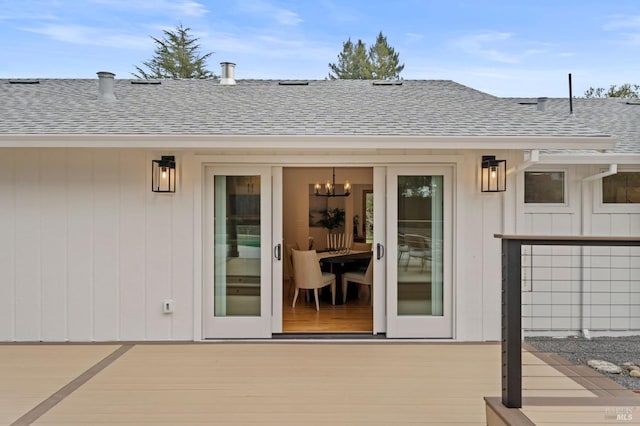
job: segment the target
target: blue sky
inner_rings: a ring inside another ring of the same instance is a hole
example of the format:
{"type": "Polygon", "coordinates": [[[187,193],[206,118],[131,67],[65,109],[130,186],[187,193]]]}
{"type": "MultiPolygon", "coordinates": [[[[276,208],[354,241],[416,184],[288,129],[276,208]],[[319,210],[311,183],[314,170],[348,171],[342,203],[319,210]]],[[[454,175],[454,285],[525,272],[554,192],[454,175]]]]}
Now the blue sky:
{"type": "Polygon", "coordinates": [[[513,0],[509,1],[429,0],[364,1],[358,0],[220,0],[0,0],[0,78],[95,78],[98,70],[116,72],[116,78],[130,78],[135,66],[152,57],[155,45],[149,36],[162,37],[162,29],[172,29],[181,23],[200,39],[202,53],[214,52],[207,67],[219,74],[219,61],[236,62],[236,78],[299,79],[324,79],[328,72],[328,63],[335,62],[344,41],[361,39],[369,46],[381,30],[406,66],[401,76],[406,79],[448,79],[499,96],[568,96],[567,74],[573,73],[574,95],[581,96],[589,86],[608,87],[612,84],[640,83],[640,0],[513,0]]]}

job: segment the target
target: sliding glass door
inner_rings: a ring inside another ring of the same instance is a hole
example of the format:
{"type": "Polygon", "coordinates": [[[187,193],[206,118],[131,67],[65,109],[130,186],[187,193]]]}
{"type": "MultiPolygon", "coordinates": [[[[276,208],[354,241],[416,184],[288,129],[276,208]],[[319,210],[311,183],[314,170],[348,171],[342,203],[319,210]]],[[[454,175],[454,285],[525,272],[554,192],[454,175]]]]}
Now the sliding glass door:
{"type": "Polygon", "coordinates": [[[452,168],[446,167],[415,166],[417,167],[388,168],[387,181],[387,336],[393,337],[452,338],[452,269],[451,265],[452,241],[452,168]]]}
{"type": "Polygon", "coordinates": [[[271,337],[271,177],[269,167],[211,167],[206,174],[205,195],[205,275],[204,332],[206,338],[223,337],[230,338],[271,337]]]}

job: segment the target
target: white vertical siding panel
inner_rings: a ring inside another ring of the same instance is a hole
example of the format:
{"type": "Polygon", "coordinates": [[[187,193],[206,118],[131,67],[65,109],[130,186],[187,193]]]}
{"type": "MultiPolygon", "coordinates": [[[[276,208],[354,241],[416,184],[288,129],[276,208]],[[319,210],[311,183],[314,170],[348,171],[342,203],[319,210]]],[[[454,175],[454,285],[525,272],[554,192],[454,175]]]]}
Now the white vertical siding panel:
{"type": "Polygon", "coordinates": [[[593,214],[591,217],[592,235],[610,235],[611,231],[611,214],[593,214]]]}
{"type": "Polygon", "coordinates": [[[145,225],[147,218],[145,202],[150,186],[146,186],[146,157],[144,151],[120,151],[120,170],[119,249],[119,317],[120,339],[125,340],[143,340],[145,336],[145,325],[146,317],[145,313],[146,299],[145,287],[146,265],[146,239],[145,225]]]}
{"type": "Polygon", "coordinates": [[[579,228],[579,224],[574,219],[575,215],[571,214],[550,214],[551,226],[550,230],[552,234],[557,235],[579,235],[579,230],[580,229],[575,229],[576,225],[579,228]]]}
{"type": "Polygon", "coordinates": [[[523,235],[532,235],[533,233],[532,228],[533,230],[533,215],[531,214],[524,214],[523,220],[522,220],[520,225],[519,226],[518,232],[523,235]]]}
{"type": "Polygon", "coordinates": [[[66,154],[64,150],[42,150],[40,158],[40,192],[42,217],[41,218],[41,271],[42,307],[42,341],[58,341],[67,339],[67,213],[66,186],[66,154]]]}
{"type": "Polygon", "coordinates": [[[631,215],[629,214],[611,214],[611,235],[616,236],[629,236],[630,225],[630,221],[631,215]]]}
{"type": "Polygon", "coordinates": [[[533,235],[549,235],[551,231],[552,227],[552,215],[547,213],[538,213],[532,215],[531,220],[532,227],[531,231],[533,235]]]}
{"type": "Polygon", "coordinates": [[[40,226],[41,210],[39,188],[39,155],[37,150],[17,150],[15,160],[16,169],[15,178],[16,195],[15,200],[15,206],[17,213],[15,223],[16,240],[15,245],[15,320],[16,332],[15,339],[21,341],[39,341],[41,337],[41,310],[42,306],[40,280],[41,271],[40,266],[41,249],[40,242],[40,226]]]}
{"type": "Polygon", "coordinates": [[[632,236],[639,236],[640,234],[640,214],[636,213],[637,214],[630,214],[629,227],[629,235],[632,236]]]}
{"type": "Polygon", "coordinates": [[[15,329],[14,317],[15,313],[15,242],[16,238],[15,229],[16,214],[15,209],[15,199],[14,164],[15,150],[3,150],[0,156],[0,340],[7,341],[14,339],[15,329]]]}
{"type": "Polygon", "coordinates": [[[67,276],[67,309],[68,337],[70,341],[86,341],[93,340],[93,258],[93,188],[92,184],[93,176],[93,155],[90,151],[78,150],[69,150],[67,156],[67,213],[68,217],[67,276]]]}
{"type": "Polygon", "coordinates": [[[176,302],[176,309],[173,315],[172,324],[172,339],[183,340],[194,340],[193,330],[194,264],[193,254],[194,206],[193,179],[192,156],[183,156],[177,158],[179,170],[179,186],[175,195],[174,200],[172,232],[173,236],[172,277],[172,295],[176,302]]]}
{"type": "MultiPolygon", "coordinates": [[[[146,228],[147,256],[146,263],[147,267],[146,284],[147,294],[146,317],[147,330],[146,334],[148,339],[155,340],[165,340],[171,338],[172,320],[174,314],[162,314],[162,303],[164,299],[173,298],[171,281],[172,277],[172,259],[174,239],[172,220],[176,194],[152,193],[150,189],[147,193],[147,217],[146,228]]],[[[150,175],[152,157],[148,157],[148,175],[150,175]]]]}
{"type": "Polygon", "coordinates": [[[94,310],[94,339],[101,341],[118,339],[118,267],[119,227],[118,223],[119,213],[119,156],[118,151],[95,151],[93,184],[94,194],[94,272],[93,276],[94,284],[93,304],[94,310]]]}
{"type": "Polygon", "coordinates": [[[484,195],[477,190],[476,167],[468,167],[468,164],[476,164],[476,156],[467,156],[464,164],[460,164],[457,169],[456,201],[456,216],[451,219],[456,220],[455,235],[457,245],[454,254],[454,263],[456,282],[454,289],[454,298],[456,302],[455,323],[457,331],[456,339],[469,341],[488,339],[484,334],[485,317],[491,322],[493,318],[493,312],[486,311],[481,302],[485,296],[499,298],[500,292],[494,292],[492,286],[496,283],[480,283],[479,279],[483,266],[482,253],[480,249],[485,231],[483,227],[483,217],[478,211],[483,201],[484,195]]]}
{"type": "Polygon", "coordinates": [[[502,201],[497,194],[484,194],[482,205],[483,229],[483,236],[482,247],[483,259],[482,282],[484,283],[483,298],[483,308],[485,312],[485,322],[483,325],[483,335],[485,340],[496,340],[500,338],[501,324],[501,301],[500,294],[502,274],[501,265],[501,240],[494,238],[494,234],[502,232],[502,218],[503,214],[502,201]]]}

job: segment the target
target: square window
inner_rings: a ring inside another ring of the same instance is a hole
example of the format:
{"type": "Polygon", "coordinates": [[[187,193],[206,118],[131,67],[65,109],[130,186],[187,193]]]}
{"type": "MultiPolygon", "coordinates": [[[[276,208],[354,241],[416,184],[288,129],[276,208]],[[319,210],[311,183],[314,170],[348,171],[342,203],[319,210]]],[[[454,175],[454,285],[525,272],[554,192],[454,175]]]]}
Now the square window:
{"type": "Polygon", "coordinates": [[[640,203],[640,172],[620,172],[614,175],[605,177],[602,180],[602,196],[603,203],[610,204],[618,203],[619,204],[636,204],[640,203]]]}
{"type": "Polygon", "coordinates": [[[561,171],[525,171],[525,186],[524,195],[525,203],[552,204],[565,204],[565,172],[561,171]]]}

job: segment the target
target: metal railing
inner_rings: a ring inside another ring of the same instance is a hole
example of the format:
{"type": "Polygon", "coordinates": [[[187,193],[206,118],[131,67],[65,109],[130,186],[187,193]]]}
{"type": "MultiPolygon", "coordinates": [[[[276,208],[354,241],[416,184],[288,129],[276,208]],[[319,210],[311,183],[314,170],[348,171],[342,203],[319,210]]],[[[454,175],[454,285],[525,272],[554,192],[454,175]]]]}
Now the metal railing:
{"type": "Polygon", "coordinates": [[[570,246],[621,247],[640,246],[640,237],[605,237],[583,236],[527,236],[498,234],[494,236],[502,240],[502,372],[502,404],[509,408],[522,408],[522,355],[521,351],[522,333],[522,270],[523,246],[570,246]]]}

